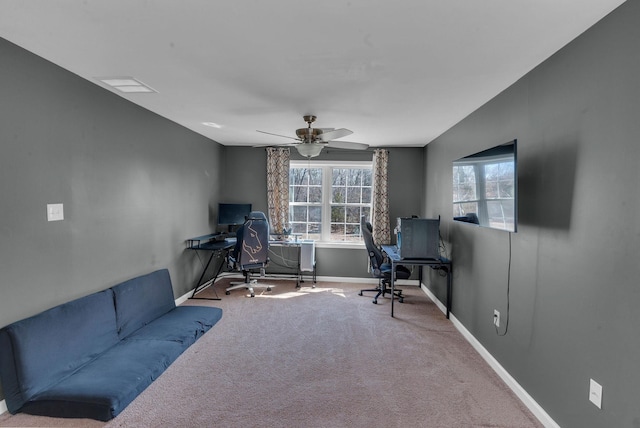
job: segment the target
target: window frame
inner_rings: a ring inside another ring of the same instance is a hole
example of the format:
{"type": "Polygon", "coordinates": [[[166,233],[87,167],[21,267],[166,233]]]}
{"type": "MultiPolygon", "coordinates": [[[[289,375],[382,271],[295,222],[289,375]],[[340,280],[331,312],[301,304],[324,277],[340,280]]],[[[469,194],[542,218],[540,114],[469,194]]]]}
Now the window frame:
{"type": "MultiPolygon", "coordinates": [[[[338,161],[316,160],[291,160],[289,166],[290,170],[293,168],[318,168],[322,169],[322,201],[320,202],[322,215],[320,239],[316,241],[316,245],[319,244],[324,247],[341,247],[351,246],[362,247],[364,244],[362,240],[356,241],[337,241],[331,240],[331,212],[332,204],[331,200],[333,179],[333,169],[347,169],[351,168],[358,169],[369,169],[373,175],[373,161],[338,161]]],[[[372,199],[368,206],[370,211],[373,206],[373,176],[372,178],[371,188],[372,190],[372,199]]],[[[297,203],[289,201],[289,206],[293,205],[304,205],[309,206],[309,203],[297,203]]],[[[368,204],[360,204],[365,206],[368,204]]]]}

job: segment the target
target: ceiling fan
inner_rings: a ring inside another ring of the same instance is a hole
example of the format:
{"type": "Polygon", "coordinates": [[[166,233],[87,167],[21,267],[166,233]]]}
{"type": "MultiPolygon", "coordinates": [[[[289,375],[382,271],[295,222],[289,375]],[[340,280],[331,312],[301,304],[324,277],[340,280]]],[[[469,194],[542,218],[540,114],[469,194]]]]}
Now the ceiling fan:
{"type": "Polygon", "coordinates": [[[258,130],[257,132],[295,140],[298,142],[289,144],[295,146],[299,153],[303,156],[309,158],[318,156],[324,147],[329,147],[356,150],[364,150],[368,148],[368,144],[340,141],[334,141],[338,139],[352,134],[352,131],[344,128],[335,129],[331,128],[312,128],[311,124],[318,118],[314,115],[304,115],[303,120],[308,123],[308,128],[301,128],[296,130],[297,137],[286,136],[258,130]]]}

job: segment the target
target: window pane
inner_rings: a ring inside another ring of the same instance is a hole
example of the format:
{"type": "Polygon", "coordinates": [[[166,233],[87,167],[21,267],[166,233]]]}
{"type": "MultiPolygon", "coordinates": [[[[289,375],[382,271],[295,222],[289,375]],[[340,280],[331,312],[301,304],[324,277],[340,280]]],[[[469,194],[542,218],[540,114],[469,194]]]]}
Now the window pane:
{"type": "Polygon", "coordinates": [[[305,168],[290,168],[289,181],[289,185],[305,185],[303,186],[313,185],[320,186],[322,183],[322,169],[318,168],[313,168],[309,169],[305,168]]]}
{"type": "Polygon", "coordinates": [[[360,220],[361,212],[361,207],[347,207],[346,212],[346,222],[348,223],[359,224],[360,220]]]}
{"type": "Polygon", "coordinates": [[[513,162],[502,162],[498,163],[485,165],[485,197],[488,199],[513,198],[513,191],[514,175],[513,162]]]}
{"type": "MultiPolygon", "coordinates": [[[[369,206],[366,206],[362,207],[362,214],[360,214],[366,217],[367,221],[370,221],[371,215],[371,207],[369,206]]],[[[358,223],[360,220],[361,219],[358,219],[358,223]]]]}
{"type": "Polygon", "coordinates": [[[485,197],[488,199],[493,199],[497,198],[498,192],[498,182],[496,181],[488,181],[488,179],[485,183],[485,197]]]}
{"type": "Polygon", "coordinates": [[[312,185],[321,185],[322,183],[322,169],[320,168],[311,168],[309,171],[309,184],[312,185]]]}
{"type": "Polygon", "coordinates": [[[500,185],[498,193],[498,197],[500,198],[507,199],[513,199],[514,197],[514,183],[513,179],[509,179],[501,182],[500,185]]]}
{"type": "Polygon", "coordinates": [[[290,189],[290,202],[307,202],[308,197],[307,192],[308,187],[300,186],[291,186],[290,189]]]}
{"type": "Polygon", "coordinates": [[[308,178],[307,169],[303,168],[290,168],[289,181],[290,185],[295,185],[308,184],[308,178]]]}
{"type": "Polygon", "coordinates": [[[359,187],[348,187],[347,190],[347,203],[360,203],[361,201],[361,188],[359,187]]]}
{"type": "Polygon", "coordinates": [[[472,165],[463,165],[454,167],[454,187],[453,191],[454,201],[464,201],[475,200],[477,199],[476,192],[476,178],[475,167],[472,165]]]}
{"type": "Polygon", "coordinates": [[[312,203],[321,203],[322,201],[322,188],[320,187],[309,187],[309,202],[312,203]]]}
{"type": "Polygon", "coordinates": [[[333,187],[332,190],[332,203],[343,203],[346,201],[345,194],[345,189],[341,187],[333,187]]]}
{"type": "Polygon", "coordinates": [[[307,230],[306,229],[306,223],[291,223],[292,231],[293,233],[302,234],[306,234],[307,230]]]}
{"type": "Polygon", "coordinates": [[[362,185],[371,187],[372,185],[372,173],[371,169],[367,169],[363,170],[363,180],[362,185]]]}
{"type": "Polygon", "coordinates": [[[310,222],[314,222],[321,223],[322,217],[322,208],[319,206],[312,206],[308,208],[308,211],[309,215],[308,219],[310,222]]]}
{"type": "Polygon", "coordinates": [[[332,206],[331,211],[331,221],[332,223],[336,222],[343,223],[345,220],[345,207],[343,206],[332,206]]]}
{"type": "Polygon", "coordinates": [[[477,204],[476,202],[468,202],[464,203],[460,203],[454,204],[454,216],[464,216],[469,213],[478,213],[478,209],[477,204]]]}
{"type": "Polygon", "coordinates": [[[496,227],[510,229],[512,230],[514,226],[514,219],[513,204],[502,201],[488,201],[487,205],[489,224],[492,227],[496,227]]]}
{"type": "Polygon", "coordinates": [[[347,175],[347,171],[346,169],[342,169],[334,168],[333,171],[333,179],[332,183],[335,187],[335,185],[339,185],[344,186],[346,183],[347,175]]]}
{"type": "Polygon", "coordinates": [[[351,169],[350,171],[349,169],[348,180],[347,185],[352,186],[360,186],[362,182],[362,170],[358,169],[351,169]]]}
{"type": "Polygon", "coordinates": [[[498,176],[498,164],[489,164],[485,165],[485,180],[496,180],[498,176]]]}
{"type": "Polygon", "coordinates": [[[331,224],[331,231],[332,239],[342,241],[345,231],[345,226],[342,224],[331,224]]]}
{"type": "Polygon", "coordinates": [[[345,228],[345,240],[350,241],[356,241],[360,239],[360,229],[359,225],[347,224],[345,228]]]}
{"type": "Polygon", "coordinates": [[[307,220],[307,207],[305,206],[292,206],[292,213],[291,217],[292,221],[297,222],[306,222],[307,220]]]}
{"type": "Polygon", "coordinates": [[[311,234],[318,234],[318,236],[321,232],[322,228],[320,223],[309,223],[308,226],[308,233],[311,234]]]}
{"type": "Polygon", "coordinates": [[[362,190],[362,203],[367,204],[373,203],[372,202],[372,189],[369,187],[363,187],[362,190]]]}
{"type": "Polygon", "coordinates": [[[305,239],[315,240],[316,241],[320,241],[322,237],[320,233],[308,233],[305,239]]]}

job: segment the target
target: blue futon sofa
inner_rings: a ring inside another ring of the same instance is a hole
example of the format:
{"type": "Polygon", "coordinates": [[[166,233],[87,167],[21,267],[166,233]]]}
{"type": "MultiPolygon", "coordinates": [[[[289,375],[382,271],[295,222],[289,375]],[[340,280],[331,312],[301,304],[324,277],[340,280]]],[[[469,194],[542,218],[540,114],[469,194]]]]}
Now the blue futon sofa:
{"type": "Polygon", "coordinates": [[[127,281],[110,288],[58,306],[36,315],[9,325],[0,330],[0,379],[9,411],[57,417],[90,418],[105,421],[115,417],[170,365],[181,353],[222,318],[222,310],[218,308],[194,306],[180,306],[176,308],[169,272],[163,269],[127,281]]]}

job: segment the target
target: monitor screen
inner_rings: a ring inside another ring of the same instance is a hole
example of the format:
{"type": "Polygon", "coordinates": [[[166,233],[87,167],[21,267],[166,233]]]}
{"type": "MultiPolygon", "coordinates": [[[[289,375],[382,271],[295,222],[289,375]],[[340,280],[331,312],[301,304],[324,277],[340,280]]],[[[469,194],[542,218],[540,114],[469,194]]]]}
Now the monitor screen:
{"type": "Polygon", "coordinates": [[[220,203],[218,207],[218,225],[241,225],[245,222],[245,217],[249,215],[252,209],[252,204],[224,203],[220,203]]]}
{"type": "Polygon", "coordinates": [[[515,232],[517,228],[517,159],[516,140],[453,161],[453,212],[454,220],[474,224],[479,226],[515,232]]]}

